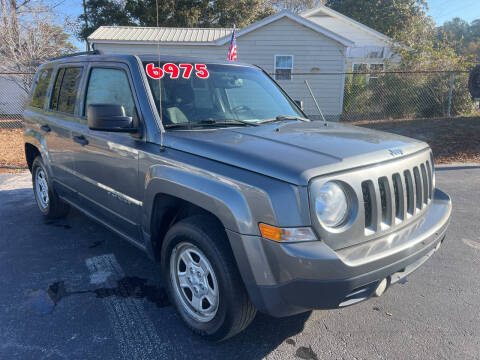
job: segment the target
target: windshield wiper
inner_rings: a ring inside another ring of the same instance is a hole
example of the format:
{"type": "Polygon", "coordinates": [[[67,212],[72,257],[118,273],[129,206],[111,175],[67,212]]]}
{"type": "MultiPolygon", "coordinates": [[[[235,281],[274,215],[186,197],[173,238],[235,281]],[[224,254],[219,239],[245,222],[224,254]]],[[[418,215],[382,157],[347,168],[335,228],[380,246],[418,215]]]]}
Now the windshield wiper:
{"type": "Polygon", "coordinates": [[[257,126],[259,124],[244,120],[232,119],[223,119],[219,120],[210,118],[204,120],[193,122],[181,123],[177,123],[167,124],[163,126],[166,128],[188,128],[208,126],[219,126],[242,125],[257,126]]]}
{"type": "Polygon", "coordinates": [[[196,123],[202,124],[221,125],[241,125],[258,126],[258,124],[257,123],[245,120],[235,119],[217,119],[209,118],[196,123]]]}
{"type": "Polygon", "coordinates": [[[190,126],[191,124],[187,122],[188,123],[177,123],[163,124],[164,128],[188,128],[192,127],[190,126]]]}
{"type": "Polygon", "coordinates": [[[290,120],[298,120],[308,122],[312,121],[311,120],[306,118],[294,116],[292,115],[277,115],[275,118],[267,119],[259,121],[257,124],[262,124],[272,122],[290,120]]]}

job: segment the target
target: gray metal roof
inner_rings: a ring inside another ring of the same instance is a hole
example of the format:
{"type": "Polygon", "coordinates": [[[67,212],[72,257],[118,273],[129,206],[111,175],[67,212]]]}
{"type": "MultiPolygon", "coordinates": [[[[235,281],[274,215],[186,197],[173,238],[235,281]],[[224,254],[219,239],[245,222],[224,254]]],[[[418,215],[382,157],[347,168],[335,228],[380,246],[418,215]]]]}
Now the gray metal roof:
{"type": "Polygon", "coordinates": [[[169,42],[176,43],[180,42],[189,43],[205,43],[214,42],[232,34],[233,28],[185,28],[163,27],[144,27],[122,26],[101,26],[87,38],[90,40],[123,41],[154,42],[169,42]]]}

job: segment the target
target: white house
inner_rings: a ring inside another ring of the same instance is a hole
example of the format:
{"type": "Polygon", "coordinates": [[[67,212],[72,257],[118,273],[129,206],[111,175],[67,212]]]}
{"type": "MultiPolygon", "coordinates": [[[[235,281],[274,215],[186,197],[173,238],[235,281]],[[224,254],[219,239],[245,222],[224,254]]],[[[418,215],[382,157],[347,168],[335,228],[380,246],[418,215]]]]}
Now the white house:
{"type": "MultiPolygon", "coordinates": [[[[304,82],[307,78],[325,116],[332,120],[338,119],[343,106],[344,73],[352,70],[353,63],[382,63],[390,54],[387,37],[328,8],[322,6],[313,10],[296,15],[286,11],[279,12],[237,31],[238,61],[250,63],[260,66],[269,73],[276,73],[275,78],[293,99],[304,100],[306,114],[316,115],[318,112],[304,82]],[[295,75],[295,73],[318,73],[318,75],[295,75]]],[[[102,26],[88,37],[89,43],[96,49],[104,53],[151,54],[176,55],[220,59],[226,59],[227,50],[233,29],[225,28],[110,27],[102,26]]]]}
{"type": "Polygon", "coordinates": [[[379,71],[384,70],[386,60],[391,58],[393,54],[392,49],[393,42],[389,37],[344,15],[325,6],[320,6],[314,9],[306,11],[300,14],[303,17],[314,23],[340,35],[354,42],[353,46],[349,47],[346,54],[346,68],[347,72],[354,71],[379,71]]]}

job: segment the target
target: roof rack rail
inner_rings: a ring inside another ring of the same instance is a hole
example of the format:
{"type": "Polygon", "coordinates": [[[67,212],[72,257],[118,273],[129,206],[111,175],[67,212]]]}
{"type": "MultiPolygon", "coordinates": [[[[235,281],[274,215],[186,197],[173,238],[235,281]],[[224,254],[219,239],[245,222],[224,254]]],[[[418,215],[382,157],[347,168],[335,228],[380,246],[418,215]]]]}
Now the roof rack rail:
{"type": "Polygon", "coordinates": [[[78,52],[64,55],[57,57],[52,58],[49,60],[56,60],[64,58],[72,57],[82,55],[98,55],[102,53],[98,50],[93,50],[91,51],[78,52]]]}

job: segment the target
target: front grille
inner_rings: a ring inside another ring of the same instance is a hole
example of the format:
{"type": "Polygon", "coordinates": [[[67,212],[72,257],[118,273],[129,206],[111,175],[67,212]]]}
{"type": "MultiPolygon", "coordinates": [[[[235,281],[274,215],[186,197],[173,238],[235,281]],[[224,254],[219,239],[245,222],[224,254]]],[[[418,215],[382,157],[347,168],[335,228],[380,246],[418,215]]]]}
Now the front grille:
{"type": "Polygon", "coordinates": [[[373,188],[371,181],[364,181],[362,184],[362,188],[363,196],[365,211],[365,227],[368,228],[372,226],[372,203],[371,194],[372,190],[370,190],[370,188],[374,189],[373,188]]]}
{"type": "Polygon", "coordinates": [[[382,176],[377,179],[369,179],[362,182],[363,201],[365,218],[365,235],[370,235],[379,231],[386,230],[395,225],[400,224],[409,218],[418,214],[424,210],[432,199],[433,189],[432,178],[433,180],[432,167],[429,160],[407,169],[403,169],[394,173],[390,176],[382,176]]]}
{"type": "MultiPolygon", "coordinates": [[[[393,246],[395,238],[395,231],[400,228],[411,227],[424,215],[432,202],[434,177],[431,151],[426,149],[401,157],[368,166],[322,176],[312,180],[322,182],[335,181],[344,184],[348,197],[353,202],[350,216],[341,228],[336,231],[331,231],[327,229],[319,222],[315,212],[315,207],[311,206],[313,225],[323,241],[334,250],[339,250],[373,240],[386,235],[393,246]]],[[[311,205],[316,200],[311,197],[310,198],[311,205]]]]}

